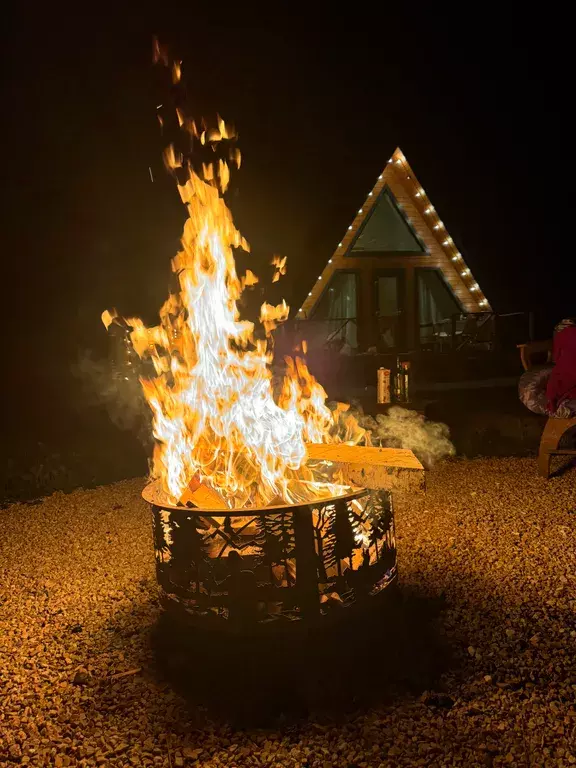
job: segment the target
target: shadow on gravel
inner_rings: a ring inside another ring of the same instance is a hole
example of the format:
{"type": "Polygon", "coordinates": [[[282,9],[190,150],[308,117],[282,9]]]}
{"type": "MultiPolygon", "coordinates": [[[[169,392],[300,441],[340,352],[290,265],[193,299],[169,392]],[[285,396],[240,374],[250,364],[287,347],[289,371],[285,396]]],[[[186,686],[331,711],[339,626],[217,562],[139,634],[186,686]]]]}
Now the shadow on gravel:
{"type": "Polygon", "coordinates": [[[225,720],[238,727],[271,726],[321,713],[332,717],[358,710],[408,694],[416,695],[431,688],[451,663],[451,656],[438,631],[439,617],[444,601],[427,598],[413,592],[397,590],[370,614],[353,621],[342,621],[330,628],[310,629],[290,629],[266,637],[207,632],[182,626],[174,617],[164,614],[156,626],[152,636],[154,654],[159,672],[192,706],[206,708],[210,716],[225,720]]]}

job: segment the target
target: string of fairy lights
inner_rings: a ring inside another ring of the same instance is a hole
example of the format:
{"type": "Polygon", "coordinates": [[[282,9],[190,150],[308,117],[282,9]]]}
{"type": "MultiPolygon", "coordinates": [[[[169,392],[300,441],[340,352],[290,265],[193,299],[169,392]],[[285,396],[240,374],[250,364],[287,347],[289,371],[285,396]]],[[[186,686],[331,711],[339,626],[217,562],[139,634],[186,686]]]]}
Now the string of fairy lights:
{"type": "Polygon", "coordinates": [[[437,239],[448,256],[455,265],[457,271],[464,284],[480,307],[488,307],[488,301],[481,291],[480,287],[472,275],[470,269],[465,265],[462,255],[455,245],[453,240],[446,231],[443,223],[430,203],[423,188],[416,184],[412,176],[411,170],[403,154],[397,150],[394,156],[387,161],[401,167],[406,173],[406,180],[411,181],[414,189],[413,197],[417,200],[416,207],[424,207],[422,212],[426,215],[434,217],[435,221],[431,229],[440,235],[445,234],[444,240],[437,239]]]}
{"type": "MultiPolygon", "coordinates": [[[[411,169],[402,153],[398,149],[389,160],[387,164],[394,164],[401,167],[406,174],[405,180],[410,182],[413,189],[413,196],[415,204],[422,214],[433,217],[431,221],[431,229],[438,235],[437,240],[447,255],[454,264],[457,273],[474,300],[483,308],[488,308],[488,301],[482,292],[479,285],[471,274],[471,270],[465,265],[462,255],[455,245],[453,240],[446,231],[443,223],[437,214],[434,207],[428,199],[424,189],[414,181],[411,169]]],[[[343,248],[346,237],[338,245],[337,251],[343,248]]],[[[349,225],[346,235],[354,229],[354,223],[349,225]]],[[[358,211],[358,215],[362,215],[364,211],[364,205],[358,211]]],[[[368,193],[368,198],[373,197],[374,189],[368,193]]],[[[378,181],[383,181],[383,174],[379,174],[378,181]]],[[[303,306],[298,311],[298,315],[304,311],[303,306]]],[[[332,264],[332,258],[329,258],[328,264],[332,264]]],[[[319,275],[318,281],[322,281],[322,275],[319,275]]],[[[312,297],[312,291],[309,291],[308,297],[312,297]]]]}

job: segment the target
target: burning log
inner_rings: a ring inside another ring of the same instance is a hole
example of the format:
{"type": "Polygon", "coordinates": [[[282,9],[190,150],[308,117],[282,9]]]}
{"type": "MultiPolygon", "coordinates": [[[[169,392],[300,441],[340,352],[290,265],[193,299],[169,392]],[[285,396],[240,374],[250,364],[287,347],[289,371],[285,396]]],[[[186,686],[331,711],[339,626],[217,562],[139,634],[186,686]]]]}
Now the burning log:
{"type": "Polygon", "coordinates": [[[228,509],[228,507],[220,494],[212,488],[199,480],[197,476],[194,476],[181,496],[178,503],[184,506],[192,505],[203,509],[228,509]]]}
{"type": "Polygon", "coordinates": [[[417,492],[425,490],[425,479],[424,468],[412,451],[405,449],[353,446],[341,443],[337,444],[306,444],[309,459],[329,461],[339,465],[343,473],[345,481],[365,488],[417,492]]]}

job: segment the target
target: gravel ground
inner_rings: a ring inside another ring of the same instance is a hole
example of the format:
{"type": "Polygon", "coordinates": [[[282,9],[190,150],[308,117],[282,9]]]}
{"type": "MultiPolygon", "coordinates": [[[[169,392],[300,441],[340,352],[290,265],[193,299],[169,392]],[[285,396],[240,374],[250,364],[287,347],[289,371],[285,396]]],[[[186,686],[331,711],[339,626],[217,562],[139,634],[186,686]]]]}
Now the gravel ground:
{"type": "Polygon", "coordinates": [[[185,702],[156,672],[150,630],[158,616],[149,513],[139,495],[143,481],[127,481],[93,490],[53,495],[32,505],[17,504],[0,512],[0,766],[196,766],[204,768],[254,766],[336,768],[395,766],[576,766],[576,470],[547,482],[537,477],[533,459],[483,459],[447,461],[429,473],[427,497],[397,512],[402,590],[445,605],[436,622],[438,636],[452,654],[451,664],[429,691],[401,692],[368,709],[331,719],[325,715],[271,729],[236,729],[211,722],[206,712],[185,702]]]}

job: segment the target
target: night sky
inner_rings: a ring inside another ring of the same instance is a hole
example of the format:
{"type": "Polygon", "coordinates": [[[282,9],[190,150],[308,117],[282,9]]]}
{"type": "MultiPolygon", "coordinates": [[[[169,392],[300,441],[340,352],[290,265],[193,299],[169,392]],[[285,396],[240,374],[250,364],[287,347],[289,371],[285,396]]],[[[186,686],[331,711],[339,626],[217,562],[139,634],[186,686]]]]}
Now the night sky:
{"type": "Polygon", "coordinates": [[[257,266],[277,252],[288,256],[288,274],[282,287],[289,304],[297,308],[396,146],[400,146],[496,311],[537,308],[544,336],[556,319],[576,311],[568,169],[572,157],[567,52],[542,29],[505,31],[474,42],[468,36],[478,27],[469,21],[460,31],[429,27],[427,18],[392,20],[381,29],[371,17],[350,7],[348,15],[298,16],[258,22],[235,11],[218,20],[190,10],[168,22],[158,17],[57,15],[51,8],[44,17],[25,9],[9,20],[4,39],[4,199],[2,303],[5,327],[4,360],[12,360],[5,386],[38,380],[50,369],[52,382],[84,348],[104,355],[107,343],[99,315],[113,305],[126,314],[139,313],[151,322],[166,295],[170,259],[177,248],[184,210],[160,157],[163,145],[155,115],[156,81],[151,61],[151,35],[156,32],[183,61],[183,74],[195,115],[219,113],[238,127],[243,160],[229,201],[238,225],[252,246],[257,266]]]}

